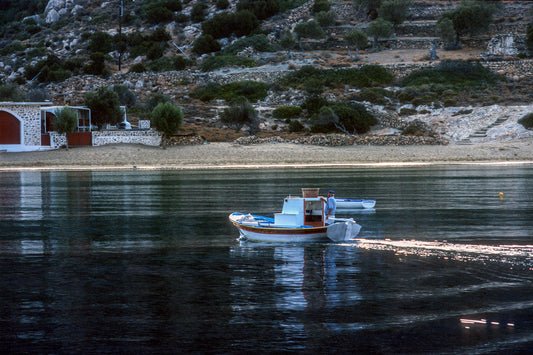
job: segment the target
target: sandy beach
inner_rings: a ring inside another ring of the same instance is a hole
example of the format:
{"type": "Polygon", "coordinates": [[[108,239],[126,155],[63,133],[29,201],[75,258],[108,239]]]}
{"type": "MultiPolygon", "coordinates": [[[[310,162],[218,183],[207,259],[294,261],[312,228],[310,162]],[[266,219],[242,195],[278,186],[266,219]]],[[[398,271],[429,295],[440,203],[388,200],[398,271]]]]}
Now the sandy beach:
{"type": "Polygon", "coordinates": [[[528,138],[519,140],[479,143],[468,145],[452,143],[448,145],[375,146],[361,145],[334,147],[292,144],[272,144],[240,145],[232,143],[214,143],[199,145],[169,147],[165,149],[138,145],[123,144],[98,147],[75,147],[68,149],[16,153],[4,152],[0,153],[0,170],[41,169],[45,170],[82,169],[117,169],[121,168],[154,169],[248,168],[327,166],[426,165],[459,164],[533,164],[533,140],[528,138]]]}

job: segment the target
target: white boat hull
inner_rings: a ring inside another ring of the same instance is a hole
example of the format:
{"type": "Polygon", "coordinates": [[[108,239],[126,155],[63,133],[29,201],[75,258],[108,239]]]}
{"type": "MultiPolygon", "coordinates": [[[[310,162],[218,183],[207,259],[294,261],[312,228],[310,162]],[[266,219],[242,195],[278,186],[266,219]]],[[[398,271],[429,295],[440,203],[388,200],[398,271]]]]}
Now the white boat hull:
{"type": "Polygon", "coordinates": [[[323,242],[332,240],[337,242],[355,237],[360,230],[360,226],[351,220],[351,222],[345,221],[338,224],[350,224],[347,234],[345,227],[341,238],[340,233],[335,233],[335,238],[328,232],[328,228],[334,226],[310,227],[289,227],[285,228],[281,226],[277,226],[264,217],[259,216],[245,215],[238,213],[232,213],[229,218],[232,223],[239,231],[241,238],[252,241],[279,242],[323,242]]]}
{"type": "Polygon", "coordinates": [[[376,200],[366,199],[355,199],[339,198],[335,198],[336,203],[336,207],[340,209],[369,209],[374,208],[375,204],[376,204],[376,200]]]}

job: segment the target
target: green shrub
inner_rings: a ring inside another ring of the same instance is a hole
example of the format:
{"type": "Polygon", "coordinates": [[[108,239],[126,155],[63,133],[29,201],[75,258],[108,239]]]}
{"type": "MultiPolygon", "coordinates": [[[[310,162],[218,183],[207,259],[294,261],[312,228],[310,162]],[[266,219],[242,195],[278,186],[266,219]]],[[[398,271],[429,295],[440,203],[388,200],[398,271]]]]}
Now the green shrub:
{"type": "Polygon", "coordinates": [[[374,104],[380,105],[384,105],[389,101],[385,98],[391,96],[391,93],[387,90],[382,88],[376,87],[372,88],[369,88],[364,90],[358,95],[361,100],[370,102],[374,104]]]}
{"type": "Polygon", "coordinates": [[[132,65],[128,71],[128,72],[133,73],[141,73],[147,71],[147,69],[145,65],[141,63],[137,63],[133,65],[132,65]]]}
{"type": "Polygon", "coordinates": [[[103,53],[98,52],[90,53],[90,60],[89,64],[84,67],[84,71],[86,74],[102,76],[104,77],[109,75],[110,73],[105,64],[106,60],[110,59],[110,56],[103,53]]]}
{"type": "Polygon", "coordinates": [[[280,12],[280,5],[278,0],[240,0],[237,5],[237,10],[248,10],[252,12],[259,20],[263,20],[268,18],[280,12]]]}
{"type": "Polygon", "coordinates": [[[145,16],[148,22],[152,24],[158,24],[162,22],[169,22],[173,20],[174,16],[173,12],[168,9],[164,7],[159,6],[155,6],[150,8],[146,10],[146,16],[145,16]]]}
{"type": "Polygon", "coordinates": [[[533,22],[530,22],[527,27],[526,42],[526,47],[529,52],[530,56],[531,55],[533,54],[533,22]]]}
{"type": "Polygon", "coordinates": [[[527,114],[518,120],[518,123],[522,124],[524,127],[525,128],[529,130],[533,130],[533,113],[529,113],[527,114]]]}
{"type": "Polygon", "coordinates": [[[191,11],[190,17],[192,22],[197,23],[204,21],[206,13],[206,6],[204,2],[197,2],[193,7],[191,11]]]}
{"type": "Polygon", "coordinates": [[[182,56],[175,56],[173,60],[174,70],[182,70],[186,69],[186,68],[194,65],[195,63],[195,61],[191,59],[188,59],[182,56]]]}
{"type": "Polygon", "coordinates": [[[301,107],[307,111],[309,115],[317,114],[319,111],[321,107],[326,106],[329,104],[327,100],[317,95],[312,95],[305,100],[301,106],[301,107]]]}
{"type": "Polygon", "coordinates": [[[162,57],[157,59],[156,59],[148,63],[148,67],[150,70],[159,72],[170,71],[174,70],[174,62],[172,58],[168,57],[162,57]]]}
{"type": "Polygon", "coordinates": [[[223,110],[220,114],[221,122],[228,126],[234,128],[237,132],[245,125],[247,125],[251,134],[254,134],[259,131],[259,120],[257,111],[253,107],[247,100],[242,98],[236,100],[231,103],[229,107],[223,110]]]}
{"type": "Polygon", "coordinates": [[[27,48],[19,41],[13,41],[4,47],[0,49],[0,55],[4,56],[12,54],[23,51],[27,48]]]}
{"type": "Polygon", "coordinates": [[[14,84],[8,83],[10,84],[0,84],[0,101],[25,101],[26,99],[25,95],[20,91],[18,86],[14,84]]]}
{"type": "Polygon", "coordinates": [[[373,125],[377,124],[377,120],[366,109],[362,104],[354,103],[336,103],[331,106],[339,119],[340,130],[346,133],[355,134],[362,134],[368,132],[373,125]]]}
{"type": "Polygon", "coordinates": [[[110,88],[106,86],[101,86],[95,91],[87,92],[85,95],[85,105],[91,109],[91,113],[92,123],[101,127],[105,124],[117,124],[123,119],[123,112],[120,107],[120,103],[118,94],[110,88]]]}
{"type": "Polygon", "coordinates": [[[152,24],[157,24],[163,22],[171,22],[174,18],[174,12],[178,12],[182,10],[182,5],[180,0],[152,0],[150,1],[145,1],[142,7],[145,17],[148,22],[152,24]]]}
{"type": "Polygon", "coordinates": [[[360,68],[340,69],[317,69],[311,66],[305,66],[298,70],[288,74],[279,81],[280,84],[291,87],[304,87],[309,80],[315,81],[311,84],[315,86],[317,82],[321,82],[325,87],[333,87],[337,85],[352,85],[360,87],[368,87],[379,84],[385,84],[389,83],[393,80],[393,76],[383,67],[376,65],[367,65],[360,68]]]}
{"type": "Polygon", "coordinates": [[[164,53],[164,44],[163,44],[156,42],[151,42],[149,46],[146,55],[149,60],[154,60],[162,57],[164,53]]]}
{"type": "Polygon", "coordinates": [[[224,67],[254,67],[258,65],[258,62],[249,58],[238,57],[233,55],[217,55],[208,57],[201,65],[201,70],[205,72],[212,71],[224,67]]]}
{"type": "Polygon", "coordinates": [[[168,137],[177,134],[183,122],[183,112],[181,108],[176,106],[169,102],[160,103],[152,110],[151,115],[151,123],[154,128],[168,137]]]}
{"type": "Polygon", "coordinates": [[[312,9],[314,14],[321,12],[328,12],[330,9],[331,8],[331,4],[326,0],[316,0],[314,1],[312,9]]]}
{"type": "Polygon", "coordinates": [[[146,55],[153,60],[161,57],[164,51],[167,47],[170,36],[163,27],[158,27],[152,34],[144,35],[138,32],[125,36],[125,45],[132,57],[142,56],[146,55]]]}
{"type": "Polygon", "coordinates": [[[240,81],[226,84],[221,87],[224,99],[228,101],[235,97],[242,96],[246,98],[251,102],[255,102],[266,97],[269,89],[269,85],[263,82],[253,81],[240,81]]]}
{"type": "Polygon", "coordinates": [[[228,0],[216,0],[216,1],[215,5],[218,10],[224,10],[228,8],[230,4],[228,0]]]}
{"type": "Polygon", "coordinates": [[[496,83],[500,77],[478,63],[474,63],[458,60],[448,60],[440,62],[435,68],[426,68],[413,72],[403,79],[401,83],[404,86],[420,86],[426,84],[441,84],[461,88],[473,86],[488,86],[496,83]]]}
{"type": "Polygon", "coordinates": [[[193,47],[192,51],[198,55],[220,51],[221,47],[219,42],[210,35],[208,34],[204,34],[199,37],[193,42],[193,47]]]}
{"type": "Polygon", "coordinates": [[[253,31],[259,27],[259,22],[257,18],[251,11],[247,10],[242,10],[237,12],[234,16],[233,21],[233,33],[238,37],[246,36],[253,32],[253,31]]]}
{"type": "Polygon", "coordinates": [[[339,121],[339,117],[335,112],[330,106],[322,106],[317,113],[313,114],[311,118],[311,132],[317,133],[320,132],[335,132],[337,129],[337,125],[339,121]]]}
{"type": "Polygon", "coordinates": [[[214,82],[209,82],[207,85],[200,87],[195,88],[191,93],[191,96],[205,102],[213,100],[217,98],[220,90],[221,85],[214,82]]]}
{"type": "Polygon", "coordinates": [[[202,31],[203,35],[210,35],[215,39],[219,39],[231,36],[234,31],[235,14],[228,12],[223,12],[214,15],[213,17],[207,20],[202,23],[202,31]]]}
{"type": "Polygon", "coordinates": [[[47,58],[38,62],[33,66],[29,66],[25,67],[25,79],[30,80],[35,79],[37,82],[44,83],[64,81],[75,73],[79,73],[83,65],[71,68],[71,62],[64,62],[55,55],[49,55],[47,58]]]}
{"type": "Polygon", "coordinates": [[[91,34],[88,45],[88,50],[92,53],[99,52],[104,53],[108,53],[114,50],[114,46],[113,37],[107,33],[102,31],[98,31],[91,34]]]}
{"type": "MultiPolygon", "coordinates": [[[[59,134],[68,134],[74,132],[78,125],[78,117],[75,111],[68,106],[58,110],[55,115],[56,116],[52,123],[54,131],[55,131],[59,134]]],[[[68,148],[68,141],[67,146],[68,148]]]]}
{"type": "Polygon", "coordinates": [[[277,108],[273,111],[273,117],[275,118],[282,119],[298,117],[302,113],[303,109],[299,106],[288,105],[284,105],[277,108]]]}
{"type": "Polygon", "coordinates": [[[113,91],[115,91],[119,98],[120,105],[131,106],[135,105],[136,99],[135,95],[126,85],[122,85],[116,84],[112,86],[113,91]]]}
{"type": "Polygon", "coordinates": [[[296,120],[290,120],[288,128],[289,130],[289,132],[301,132],[305,130],[305,128],[304,126],[300,121],[296,120]]]}
{"type": "Polygon", "coordinates": [[[417,114],[417,110],[415,109],[409,108],[405,108],[405,107],[401,109],[399,113],[401,117],[402,116],[408,116],[412,115],[417,114]]]}
{"type": "Polygon", "coordinates": [[[415,136],[421,136],[425,135],[423,131],[415,124],[411,124],[402,130],[402,135],[415,136]]]}
{"type": "Polygon", "coordinates": [[[335,24],[335,16],[334,12],[330,11],[323,11],[316,13],[315,18],[320,25],[322,28],[332,26],[335,24]]]}
{"type": "Polygon", "coordinates": [[[171,99],[167,96],[163,94],[159,93],[153,93],[147,100],[145,104],[146,109],[147,111],[152,112],[156,106],[157,106],[162,103],[171,103],[171,99]]]}

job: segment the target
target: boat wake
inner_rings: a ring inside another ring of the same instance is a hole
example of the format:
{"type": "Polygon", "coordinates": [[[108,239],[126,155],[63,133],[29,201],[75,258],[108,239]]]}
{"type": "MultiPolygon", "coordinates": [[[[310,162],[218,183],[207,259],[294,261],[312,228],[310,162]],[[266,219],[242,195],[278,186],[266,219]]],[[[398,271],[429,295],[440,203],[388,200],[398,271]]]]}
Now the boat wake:
{"type": "Polygon", "coordinates": [[[364,249],[381,250],[387,250],[395,252],[398,255],[417,255],[427,257],[440,257],[446,259],[461,261],[474,261],[508,263],[518,267],[523,267],[533,271],[533,245],[489,245],[461,244],[436,241],[432,242],[412,240],[398,240],[362,239],[355,239],[357,247],[364,249]]]}

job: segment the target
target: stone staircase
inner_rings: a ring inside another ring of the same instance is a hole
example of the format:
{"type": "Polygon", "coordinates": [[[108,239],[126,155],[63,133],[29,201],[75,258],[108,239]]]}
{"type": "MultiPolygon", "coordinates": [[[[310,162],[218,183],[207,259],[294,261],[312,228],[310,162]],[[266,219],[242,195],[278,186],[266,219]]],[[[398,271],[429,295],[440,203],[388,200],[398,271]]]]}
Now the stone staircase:
{"type": "Polygon", "coordinates": [[[472,133],[470,136],[462,140],[457,142],[457,144],[464,144],[462,145],[472,144],[471,138],[483,138],[487,136],[487,131],[492,128],[496,126],[500,125],[508,119],[508,117],[502,117],[500,118],[499,118],[491,124],[489,126],[481,128],[472,133]]]}

